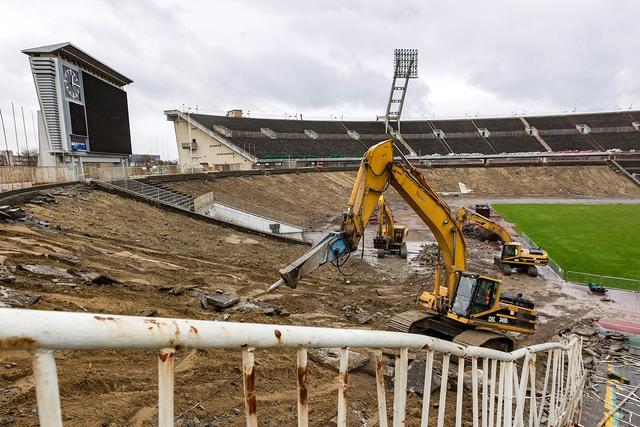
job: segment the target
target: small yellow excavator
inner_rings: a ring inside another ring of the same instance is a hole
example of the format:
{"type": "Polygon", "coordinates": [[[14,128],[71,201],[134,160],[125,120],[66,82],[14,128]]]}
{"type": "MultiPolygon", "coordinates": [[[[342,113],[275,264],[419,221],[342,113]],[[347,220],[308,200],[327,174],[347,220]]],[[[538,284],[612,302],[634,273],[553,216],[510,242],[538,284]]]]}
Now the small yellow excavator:
{"type": "Polygon", "coordinates": [[[398,254],[402,259],[407,259],[407,248],[406,241],[408,234],[408,229],[406,225],[402,225],[395,222],[391,208],[386,202],[383,195],[380,195],[378,203],[378,231],[376,236],[374,236],[373,243],[375,249],[377,249],[377,258],[384,258],[386,254],[398,254]]]}
{"type": "Polygon", "coordinates": [[[526,271],[528,275],[534,277],[538,275],[537,266],[544,266],[548,264],[548,256],[547,252],[539,248],[533,248],[529,249],[523,248],[521,243],[514,240],[508,231],[499,224],[480,214],[462,206],[457,213],[457,220],[461,229],[465,221],[479,226],[495,234],[502,240],[503,244],[500,258],[495,257],[494,262],[505,275],[510,275],[514,267],[518,271],[526,271]]]}
{"type": "Polygon", "coordinates": [[[390,329],[404,332],[428,334],[463,344],[487,347],[507,351],[513,350],[513,340],[503,332],[533,333],[537,322],[537,314],[534,303],[519,295],[514,297],[503,294],[501,280],[466,271],[467,252],[464,238],[456,218],[447,204],[427,181],[423,174],[405,159],[401,162],[394,160],[394,142],[390,139],[377,144],[368,149],[363,158],[343,217],[340,231],[330,233],[310,250],[288,266],[280,270],[280,279],[267,290],[272,291],[285,284],[295,289],[299,280],[320,266],[330,262],[339,267],[345,263],[349,255],[358,250],[358,246],[381,195],[391,184],[432,232],[438,244],[443,264],[435,266],[435,283],[433,291],[425,291],[418,298],[419,309],[401,313],[392,318],[389,325],[390,329]]]}

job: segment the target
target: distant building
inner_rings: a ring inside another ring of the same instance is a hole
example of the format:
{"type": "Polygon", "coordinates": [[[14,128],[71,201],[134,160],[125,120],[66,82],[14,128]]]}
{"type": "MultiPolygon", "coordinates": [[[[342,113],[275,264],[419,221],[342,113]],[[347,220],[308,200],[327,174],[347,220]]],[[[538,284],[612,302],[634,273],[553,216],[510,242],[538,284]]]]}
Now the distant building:
{"type": "Polygon", "coordinates": [[[28,55],[35,84],[40,108],[38,115],[39,139],[39,165],[46,166],[74,163],[81,167],[86,164],[101,165],[112,165],[125,164],[131,152],[131,144],[127,94],[122,88],[133,81],[70,43],[57,44],[28,49],[21,51],[28,55]]]}
{"type": "Polygon", "coordinates": [[[145,165],[154,165],[158,164],[161,160],[160,155],[148,154],[133,154],[129,156],[129,164],[133,166],[145,165]]]}
{"type": "MultiPolygon", "coordinates": [[[[196,166],[203,166],[210,169],[225,170],[245,170],[252,169],[257,158],[249,153],[248,149],[234,143],[225,137],[225,129],[221,128],[215,129],[204,124],[198,119],[206,116],[194,114],[188,114],[175,110],[169,110],[164,112],[168,120],[174,123],[180,166],[183,170],[196,166]]],[[[242,115],[242,110],[232,110],[228,113],[228,117],[234,117],[237,121],[242,115]]]]}

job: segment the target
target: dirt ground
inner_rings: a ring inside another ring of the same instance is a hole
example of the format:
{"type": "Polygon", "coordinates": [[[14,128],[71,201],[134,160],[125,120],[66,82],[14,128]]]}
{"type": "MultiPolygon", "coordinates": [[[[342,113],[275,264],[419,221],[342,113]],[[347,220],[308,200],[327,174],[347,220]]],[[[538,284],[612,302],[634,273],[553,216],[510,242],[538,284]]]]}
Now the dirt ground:
{"type": "MultiPolygon", "coordinates": [[[[164,184],[169,187],[193,196],[211,192],[222,201],[241,207],[245,205],[247,210],[270,213],[272,217],[298,225],[310,227],[321,227],[341,214],[348,200],[356,172],[319,172],[313,173],[286,174],[222,178],[205,181],[201,180],[177,181],[164,184]]],[[[493,198],[510,197],[542,197],[549,198],[640,197],[640,189],[630,181],[605,166],[551,166],[545,167],[448,168],[423,170],[424,174],[438,192],[460,192],[459,182],[464,183],[472,192],[465,197],[489,197],[493,198]]],[[[391,188],[388,192],[389,199],[397,202],[402,199],[391,188]]]]}
{"type": "MultiPolygon", "coordinates": [[[[229,321],[385,329],[391,315],[412,308],[417,294],[428,285],[433,269],[431,265],[388,257],[378,261],[371,247],[372,233],[367,236],[363,263],[356,257],[343,270],[358,273],[347,278],[328,265],[304,279],[296,290],[286,289],[267,296],[259,296],[277,278],[277,271],[307,250],[307,246],[287,243],[214,225],[101,191],[78,189],[75,196],[56,197],[56,203],[26,204],[22,207],[46,224],[0,222],[0,260],[17,279],[5,286],[38,294],[41,298],[29,309],[81,311],[213,320],[223,314],[201,308],[196,296],[221,290],[238,294],[244,299],[256,298],[283,307],[289,315],[271,317],[258,310],[241,313],[228,308],[229,321]],[[122,282],[111,285],[83,285],[79,279],[60,279],[29,273],[16,268],[19,263],[36,263],[65,269],[71,267],[51,257],[60,250],[80,257],[79,266],[107,274],[122,282]],[[346,314],[346,307],[355,305],[373,315],[372,320],[364,325],[346,314]],[[197,286],[176,295],[160,290],[169,286],[197,286]]],[[[156,424],[157,394],[156,355],[148,351],[102,351],[56,353],[65,426],[143,426],[156,424]]],[[[179,350],[176,357],[176,415],[181,414],[176,425],[244,425],[240,352],[179,350]]],[[[290,212],[317,226],[332,223],[344,205],[353,177],[349,172],[224,179],[203,183],[192,181],[173,185],[195,192],[220,188],[281,212],[290,212]]],[[[549,271],[536,278],[515,274],[504,283],[510,293],[524,292],[525,296],[535,300],[540,314],[540,324],[534,336],[518,337],[518,346],[552,339],[558,330],[593,312],[609,310],[578,291],[565,290],[549,271]]],[[[295,351],[261,351],[256,354],[257,369],[258,416],[264,425],[295,425],[295,351]]],[[[30,426],[38,424],[29,354],[17,352],[0,352],[0,425],[30,426]]],[[[336,372],[309,362],[310,420],[313,425],[327,425],[336,413],[337,387],[336,372]]],[[[349,373],[349,425],[356,425],[359,418],[375,422],[376,406],[375,379],[369,367],[349,373]]],[[[392,197],[398,220],[410,224],[410,260],[433,239],[415,215],[392,197]]],[[[471,266],[497,275],[491,261],[498,250],[497,244],[469,238],[471,266]]],[[[409,426],[419,423],[421,399],[411,394],[408,399],[409,426]]],[[[606,168],[596,171],[601,184],[608,173],[606,168]]],[[[629,192],[618,176],[614,187],[629,192]]],[[[576,191],[588,190],[588,185],[576,184],[576,191]]],[[[448,426],[455,414],[448,412],[448,426]]]]}

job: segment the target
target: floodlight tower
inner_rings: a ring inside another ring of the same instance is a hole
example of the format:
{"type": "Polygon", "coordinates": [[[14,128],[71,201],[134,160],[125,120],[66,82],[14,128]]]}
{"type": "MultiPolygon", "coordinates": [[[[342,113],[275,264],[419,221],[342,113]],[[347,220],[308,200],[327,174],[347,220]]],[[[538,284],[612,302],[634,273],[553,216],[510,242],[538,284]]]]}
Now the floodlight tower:
{"type": "Polygon", "coordinates": [[[414,79],[418,77],[418,49],[394,49],[394,71],[392,83],[385,116],[384,115],[385,132],[408,149],[412,156],[417,154],[414,151],[404,140],[401,135],[400,128],[400,120],[409,80],[414,79]]]}

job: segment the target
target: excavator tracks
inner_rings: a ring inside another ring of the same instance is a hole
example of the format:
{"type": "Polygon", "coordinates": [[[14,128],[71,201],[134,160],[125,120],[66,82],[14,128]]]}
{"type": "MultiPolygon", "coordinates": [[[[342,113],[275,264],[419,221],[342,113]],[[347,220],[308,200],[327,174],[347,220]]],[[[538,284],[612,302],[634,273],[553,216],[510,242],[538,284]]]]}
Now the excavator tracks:
{"type": "Polygon", "coordinates": [[[454,338],[453,342],[461,345],[481,347],[496,349],[497,350],[509,352],[513,350],[513,341],[508,337],[504,335],[483,329],[469,329],[461,333],[454,338]]]}
{"type": "Polygon", "coordinates": [[[458,325],[454,322],[449,321],[436,313],[425,310],[410,310],[396,315],[389,322],[389,329],[395,331],[407,333],[415,333],[429,335],[448,340],[461,345],[483,347],[490,348],[502,351],[512,351],[514,346],[513,341],[505,335],[484,329],[460,329],[458,325]]]}
{"type": "Polygon", "coordinates": [[[409,333],[416,333],[412,328],[419,322],[426,319],[434,316],[435,315],[424,310],[411,310],[395,315],[389,322],[389,329],[400,332],[409,333]]]}

